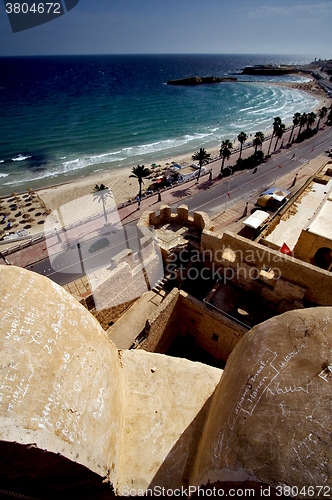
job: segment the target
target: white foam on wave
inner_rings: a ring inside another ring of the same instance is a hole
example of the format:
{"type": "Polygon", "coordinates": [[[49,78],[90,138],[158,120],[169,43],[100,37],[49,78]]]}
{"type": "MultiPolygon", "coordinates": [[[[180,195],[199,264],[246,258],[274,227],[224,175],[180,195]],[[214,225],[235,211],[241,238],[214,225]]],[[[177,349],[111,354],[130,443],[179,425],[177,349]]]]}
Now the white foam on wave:
{"type": "Polygon", "coordinates": [[[4,173],[0,173],[0,177],[7,177],[9,174],[4,173]]]}
{"type": "Polygon", "coordinates": [[[13,160],[11,161],[23,161],[29,158],[30,158],[32,157],[28,155],[24,155],[20,154],[16,157],[11,159],[13,160]]]}
{"type": "Polygon", "coordinates": [[[0,160],[0,163],[4,163],[4,160],[0,160]]]}
{"type": "Polygon", "coordinates": [[[105,154],[88,157],[79,158],[62,163],[62,168],[60,168],[58,172],[59,174],[74,170],[82,169],[91,166],[91,165],[105,163],[118,161],[122,161],[126,159],[126,157],[113,157],[114,152],[113,153],[105,154]]]}
{"type": "Polygon", "coordinates": [[[242,112],[247,111],[253,109],[252,105],[251,107],[244,108],[239,110],[239,112],[242,112]]]}

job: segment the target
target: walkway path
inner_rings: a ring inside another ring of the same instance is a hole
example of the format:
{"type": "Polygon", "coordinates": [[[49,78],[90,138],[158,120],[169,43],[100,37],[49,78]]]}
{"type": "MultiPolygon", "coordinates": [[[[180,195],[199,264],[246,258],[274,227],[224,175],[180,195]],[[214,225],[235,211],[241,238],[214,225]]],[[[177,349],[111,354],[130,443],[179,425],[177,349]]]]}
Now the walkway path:
{"type": "MultiPolygon", "coordinates": [[[[172,188],[162,193],[160,202],[158,202],[158,195],[154,195],[150,197],[143,199],[139,211],[136,203],[122,208],[118,208],[117,216],[123,225],[137,220],[146,209],[158,210],[162,204],[166,204],[171,205],[183,200],[184,204],[186,198],[204,191],[217,184],[228,182],[227,178],[219,178],[218,175],[220,171],[222,161],[220,159],[209,164],[209,169],[211,167],[213,180],[209,181],[209,175],[203,176],[198,184],[195,180],[172,188]]],[[[54,235],[46,241],[43,240],[13,253],[4,256],[8,263],[22,267],[38,261],[49,255],[57,253],[63,250],[64,243],[58,236],[54,235]]],[[[79,226],[75,229],[70,229],[70,240],[72,241],[83,237],[99,230],[96,221],[92,221],[79,226]]],[[[300,172],[299,181],[301,176],[310,175],[311,169],[317,167],[311,166],[306,174],[305,165],[297,169],[300,172]]],[[[231,161],[224,163],[234,166],[240,152],[232,154],[231,161]]],[[[248,148],[243,150],[242,157],[245,158],[253,153],[253,148],[248,148]]],[[[269,147],[269,141],[265,141],[263,149],[266,154],[269,147]]],[[[0,245],[0,251],[3,252],[7,245],[0,245]]],[[[325,134],[322,129],[315,137],[325,134]]],[[[290,131],[284,136],[285,145],[290,131]]],[[[100,228],[104,222],[102,216],[100,218],[100,228]]],[[[324,135],[331,136],[331,128],[326,129],[330,132],[324,135]]],[[[241,175],[241,172],[236,172],[233,177],[241,175]]],[[[288,175],[286,180],[295,175],[293,173],[288,175]]],[[[0,259],[0,264],[5,264],[5,261],[0,259]]],[[[10,243],[8,247],[18,243],[10,243]]],[[[292,153],[292,147],[287,152],[292,153]]],[[[309,147],[309,141],[306,141],[309,147]]]]}

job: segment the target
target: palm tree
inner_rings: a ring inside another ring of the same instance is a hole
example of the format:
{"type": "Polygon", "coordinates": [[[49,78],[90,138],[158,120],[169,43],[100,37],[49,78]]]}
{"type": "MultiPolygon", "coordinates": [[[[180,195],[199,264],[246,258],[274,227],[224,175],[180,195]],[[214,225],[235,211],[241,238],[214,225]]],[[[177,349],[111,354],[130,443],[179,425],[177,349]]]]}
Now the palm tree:
{"type": "Polygon", "coordinates": [[[137,178],[139,185],[139,201],[141,201],[142,184],[144,183],[143,178],[148,177],[150,174],[150,170],[143,165],[136,165],[138,166],[132,168],[132,174],[128,177],[133,177],[137,178]]]}
{"type": "Polygon", "coordinates": [[[317,125],[317,129],[319,129],[319,127],[321,119],[325,117],[327,113],[328,109],[324,106],[319,110],[318,117],[319,115],[319,119],[317,125]]]}
{"type": "Polygon", "coordinates": [[[314,123],[317,117],[316,113],[312,112],[310,112],[307,116],[307,129],[309,129],[314,123]]]}
{"type": "Polygon", "coordinates": [[[274,120],[273,127],[273,131],[271,137],[270,143],[269,145],[268,154],[270,153],[270,149],[272,144],[272,140],[274,136],[277,133],[278,129],[282,122],[280,117],[275,117],[274,120]]]}
{"type": "Polygon", "coordinates": [[[330,108],[329,114],[328,114],[326,123],[329,125],[332,125],[332,108],[330,108]]]}
{"type": "Polygon", "coordinates": [[[295,126],[299,125],[301,116],[301,114],[297,112],[297,113],[294,114],[293,119],[293,125],[291,133],[289,139],[289,143],[291,143],[292,138],[295,126]]]}
{"type": "Polygon", "coordinates": [[[286,128],[285,124],[281,123],[275,134],[277,138],[274,149],[274,151],[276,151],[278,142],[282,137],[285,132],[286,128]]]}
{"type": "Polygon", "coordinates": [[[304,113],[301,115],[300,122],[300,126],[297,138],[300,136],[301,130],[303,126],[307,123],[307,115],[308,114],[304,113]]]}
{"type": "Polygon", "coordinates": [[[112,193],[110,192],[108,187],[107,187],[103,184],[98,185],[97,183],[93,189],[93,193],[94,199],[98,199],[99,202],[102,201],[103,207],[104,216],[106,224],[107,224],[107,215],[105,207],[105,199],[108,197],[113,197],[112,193]]]}
{"type": "Polygon", "coordinates": [[[258,133],[257,131],[253,140],[253,144],[255,147],[255,155],[257,152],[257,148],[262,145],[265,137],[263,133],[264,132],[259,131],[258,133]]]}
{"type": "Polygon", "coordinates": [[[204,163],[208,162],[211,156],[204,148],[200,148],[200,149],[197,153],[196,151],[192,157],[193,160],[199,161],[199,170],[197,180],[197,184],[199,181],[200,176],[201,172],[201,168],[204,163]]]}
{"type": "Polygon", "coordinates": [[[223,157],[222,165],[221,166],[220,175],[222,175],[223,174],[224,164],[226,158],[229,159],[231,155],[231,151],[233,147],[233,146],[232,142],[227,139],[223,141],[222,142],[220,150],[220,156],[223,157]]]}
{"type": "Polygon", "coordinates": [[[245,142],[247,138],[247,134],[246,133],[242,131],[238,136],[237,138],[241,145],[240,149],[240,153],[239,158],[241,158],[242,154],[243,143],[245,142]]]}

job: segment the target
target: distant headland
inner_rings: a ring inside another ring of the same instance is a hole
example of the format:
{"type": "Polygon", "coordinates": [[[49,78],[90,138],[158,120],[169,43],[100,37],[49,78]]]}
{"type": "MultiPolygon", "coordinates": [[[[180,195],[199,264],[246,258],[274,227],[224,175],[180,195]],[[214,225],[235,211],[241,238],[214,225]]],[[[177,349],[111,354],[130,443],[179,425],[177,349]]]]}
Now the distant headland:
{"type": "Polygon", "coordinates": [[[293,74],[301,72],[308,73],[315,77],[319,79],[323,78],[328,78],[328,76],[332,74],[332,60],[320,60],[315,59],[314,61],[308,64],[302,65],[263,65],[247,66],[242,70],[241,74],[250,75],[264,75],[275,76],[287,74],[293,74]]]}
{"type": "Polygon", "coordinates": [[[248,66],[243,69],[241,74],[250,75],[272,75],[270,76],[289,74],[298,72],[298,68],[294,66],[287,65],[283,66],[265,65],[258,65],[254,66],[248,66]]]}
{"type": "Polygon", "coordinates": [[[191,77],[182,79],[172,80],[167,82],[168,85],[194,85],[207,84],[216,83],[227,82],[231,81],[232,82],[237,81],[237,77],[217,77],[213,76],[203,77],[193,76],[195,77],[191,77]]]}

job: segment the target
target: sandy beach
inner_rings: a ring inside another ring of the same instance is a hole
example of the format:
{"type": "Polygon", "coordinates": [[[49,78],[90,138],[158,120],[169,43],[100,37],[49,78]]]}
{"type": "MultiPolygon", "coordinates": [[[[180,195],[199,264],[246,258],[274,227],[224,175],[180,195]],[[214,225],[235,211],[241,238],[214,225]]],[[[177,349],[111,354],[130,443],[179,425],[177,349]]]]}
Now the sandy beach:
{"type": "MultiPolygon", "coordinates": [[[[120,204],[136,197],[138,192],[138,183],[136,179],[130,177],[132,165],[120,170],[107,170],[107,164],[103,164],[105,170],[70,182],[50,187],[35,191],[36,209],[40,206],[49,213],[69,203],[74,200],[91,195],[96,184],[103,184],[112,191],[115,204],[120,204]]],[[[332,99],[329,99],[326,94],[317,84],[314,79],[309,82],[301,83],[285,83],[277,82],[265,84],[270,85],[278,85],[296,89],[308,93],[320,100],[314,110],[316,112],[323,106],[329,107],[332,103],[332,99]]],[[[163,168],[172,162],[190,165],[193,162],[191,158],[194,152],[190,154],[180,155],[174,158],[166,158],[158,164],[163,168]]],[[[72,208],[68,208],[68,215],[66,218],[66,223],[77,220],[82,219],[82,211],[79,203],[71,204],[72,208]]],[[[91,203],[91,208],[83,210],[84,216],[98,212],[102,209],[98,203],[91,203]]],[[[41,224],[37,225],[32,220],[31,227],[26,230],[30,234],[42,230],[41,224]]],[[[219,146],[208,150],[212,158],[217,158],[219,154],[219,146]]],[[[145,179],[145,187],[147,187],[151,181],[145,179]]],[[[266,137],[272,130],[265,133],[266,137]]],[[[149,168],[151,165],[144,165],[149,168]]],[[[234,149],[237,144],[233,144],[234,149]]]]}

